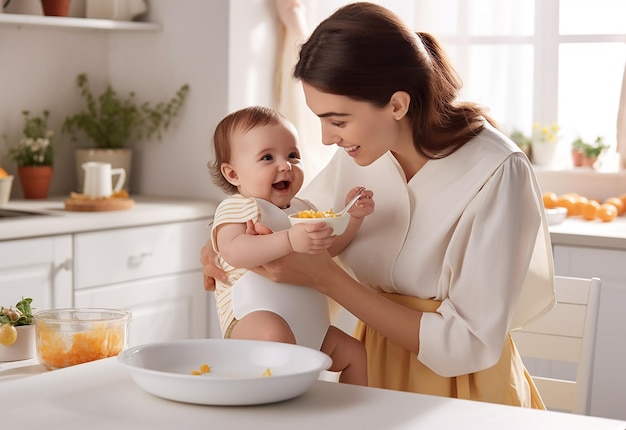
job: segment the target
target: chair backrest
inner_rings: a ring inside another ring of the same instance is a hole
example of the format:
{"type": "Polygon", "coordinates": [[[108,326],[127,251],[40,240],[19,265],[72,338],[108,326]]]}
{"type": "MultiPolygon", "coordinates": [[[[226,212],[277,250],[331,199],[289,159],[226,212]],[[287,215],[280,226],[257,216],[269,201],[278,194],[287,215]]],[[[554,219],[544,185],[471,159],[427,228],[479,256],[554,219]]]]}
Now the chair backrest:
{"type": "Polygon", "coordinates": [[[556,306],[541,318],[518,331],[511,333],[522,358],[530,358],[576,363],[575,381],[531,375],[547,408],[553,410],[565,411],[581,414],[589,414],[590,407],[591,377],[593,362],[601,280],[595,277],[590,279],[555,276],[556,306]]]}

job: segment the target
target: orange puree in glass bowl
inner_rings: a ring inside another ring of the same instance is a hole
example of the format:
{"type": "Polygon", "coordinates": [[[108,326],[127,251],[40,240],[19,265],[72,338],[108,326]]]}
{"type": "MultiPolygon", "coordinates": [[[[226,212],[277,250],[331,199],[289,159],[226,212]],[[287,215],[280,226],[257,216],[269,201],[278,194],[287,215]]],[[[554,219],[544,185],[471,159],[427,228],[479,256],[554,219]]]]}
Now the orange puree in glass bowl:
{"type": "Polygon", "coordinates": [[[35,323],[37,356],[40,363],[49,370],[61,368],[118,355],[125,348],[130,312],[109,309],[71,308],[67,309],[54,309],[35,313],[35,323]]]}

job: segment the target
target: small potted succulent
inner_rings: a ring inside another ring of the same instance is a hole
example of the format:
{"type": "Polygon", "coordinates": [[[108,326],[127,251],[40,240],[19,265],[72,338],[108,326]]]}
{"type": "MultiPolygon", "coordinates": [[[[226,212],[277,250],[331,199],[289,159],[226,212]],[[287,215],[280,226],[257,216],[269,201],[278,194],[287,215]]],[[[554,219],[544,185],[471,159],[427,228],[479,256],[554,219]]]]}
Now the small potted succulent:
{"type": "Polygon", "coordinates": [[[532,153],[531,149],[532,143],[532,139],[521,131],[515,128],[510,134],[510,138],[526,155],[531,160],[532,153]]]}
{"type": "Polygon", "coordinates": [[[599,136],[592,142],[586,142],[580,136],[572,142],[572,159],[574,167],[593,167],[599,157],[609,146],[605,142],[603,137],[599,136]]]}
{"type": "Polygon", "coordinates": [[[22,298],[15,306],[7,308],[0,306],[0,361],[11,361],[22,360],[32,358],[35,354],[35,331],[34,320],[31,306],[32,298],[22,298]]]}

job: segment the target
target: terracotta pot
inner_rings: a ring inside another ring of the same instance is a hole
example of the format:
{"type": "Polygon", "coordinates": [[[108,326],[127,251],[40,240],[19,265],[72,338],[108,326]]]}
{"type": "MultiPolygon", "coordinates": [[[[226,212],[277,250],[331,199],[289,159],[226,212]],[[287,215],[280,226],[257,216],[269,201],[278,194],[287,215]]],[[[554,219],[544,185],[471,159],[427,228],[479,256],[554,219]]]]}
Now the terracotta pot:
{"type": "Polygon", "coordinates": [[[571,151],[572,161],[574,167],[579,167],[583,166],[584,153],[581,151],[576,149],[572,149],[571,151]]]}
{"type": "Polygon", "coordinates": [[[57,16],[66,17],[68,14],[70,3],[71,0],[41,0],[43,11],[45,16],[57,16]]]}
{"type": "Polygon", "coordinates": [[[24,198],[29,199],[44,199],[47,197],[53,172],[52,166],[20,166],[18,169],[18,174],[22,187],[24,198]]]}

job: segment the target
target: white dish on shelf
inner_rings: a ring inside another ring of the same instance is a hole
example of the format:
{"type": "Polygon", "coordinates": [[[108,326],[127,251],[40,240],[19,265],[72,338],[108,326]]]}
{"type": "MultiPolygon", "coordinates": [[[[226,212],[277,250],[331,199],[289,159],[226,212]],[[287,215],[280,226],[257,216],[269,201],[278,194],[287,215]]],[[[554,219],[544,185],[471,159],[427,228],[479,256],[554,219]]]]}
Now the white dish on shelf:
{"type": "Polygon", "coordinates": [[[562,207],[558,207],[551,209],[545,209],[546,217],[547,217],[548,225],[556,225],[562,223],[567,217],[568,212],[566,208],[562,207]]]}
{"type": "Polygon", "coordinates": [[[118,361],[129,370],[134,381],[140,388],[158,397],[181,402],[208,405],[249,405],[271,403],[286,400],[300,395],[307,391],[319,376],[321,371],[329,368],[332,362],[329,356],[317,350],[301,346],[276,342],[227,339],[192,339],[186,340],[145,344],[127,349],[118,355],[118,361]],[[211,367],[208,372],[193,376],[191,371],[198,371],[204,363],[211,367]]]}

